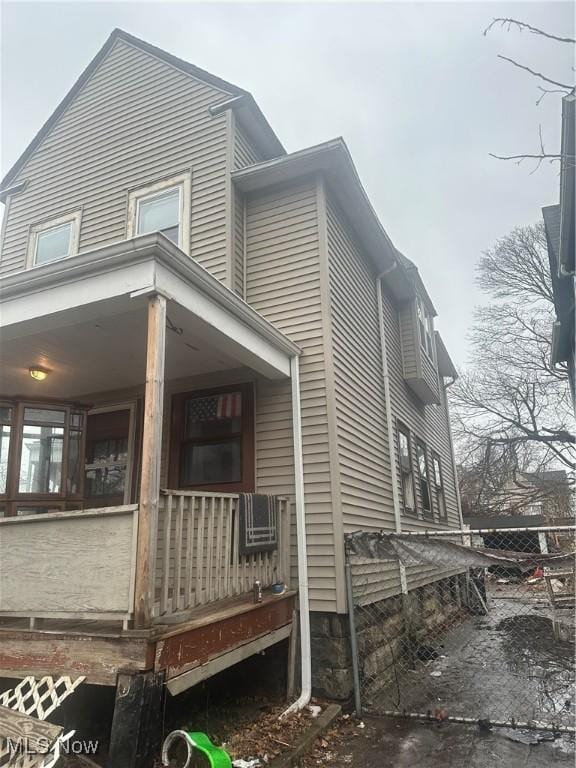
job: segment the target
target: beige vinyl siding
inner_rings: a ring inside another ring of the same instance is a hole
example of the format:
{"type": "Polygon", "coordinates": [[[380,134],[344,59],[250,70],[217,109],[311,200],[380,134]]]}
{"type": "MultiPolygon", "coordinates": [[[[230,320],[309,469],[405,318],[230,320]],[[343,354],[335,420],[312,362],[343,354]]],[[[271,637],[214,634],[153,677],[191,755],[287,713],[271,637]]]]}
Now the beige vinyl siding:
{"type": "MultiPolygon", "coordinates": [[[[245,294],[245,265],[244,242],[245,235],[244,228],[244,196],[237,188],[232,187],[232,200],[234,223],[233,243],[232,286],[234,291],[243,298],[245,294]]],[[[233,135],[233,166],[234,170],[259,162],[263,158],[248,137],[239,120],[233,115],[232,125],[233,135]]]]}
{"type": "Polygon", "coordinates": [[[376,284],[376,274],[361,251],[341,212],[329,200],[327,210],[327,221],[330,288],[330,306],[334,368],[338,450],[340,473],[342,516],[345,531],[359,530],[394,529],[391,468],[388,444],[376,284]]]}
{"type": "Polygon", "coordinates": [[[403,372],[405,378],[418,378],[418,358],[420,354],[420,346],[419,342],[416,312],[414,299],[402,303],[398,308],[401,350],[402,354],[403,372]]]}
{"type": "MultiPolygon", "coordinates": [[[[429,466],[429,477],[432,491],[432,450],[440,456],[444,482],[446,508],[449,522],[438,522],[429,518],[424,518],[402,512],[402,530],[439,529],[449,527],[458,528],[460,524],[452,459],[452,451],[448,427],[448,416],[444,394],[441,395],[442,402],[440,406],[432,405],[425,406],[409,388],[404,380],[401,344],[401,331],[398,307],[386,288],[383,292],[383,299],[393,420],[396,428],[397,420],[401,421],[410,429],[412,458],[417,506],[420,514],[422,507],[420,493],[416,452],[416,439],[422,440],[426,444],[429,466]]],[[[431,582],[448,574],[439,572],[435,567],[409,568],[407,573],[409,590],[431,582]]],[[[395,439],[396,453],[395,460],[398,464],[398,440],[396,430],[395,439]]]]}
{"type": "MultiPolygon", "coordinates": [[[[305,496],[311,610],[328,611],[336,609],[335,547],[342,544],[334,540],[328,431],[327,402],[320,282],[318,212],[315,181],[305,181],[247,198],[247,268],[246,299],[252,306],[302,348],[300,364],[305,496]]],[[[280,430],[276,439],[271,435],[267,443],[269,450],[282,452],[286,433],[280,430]]]]}
{"type": "Polygon", "coordinates": [[[245,224],[244,197],[240,191],[234,188],[232,191],[234,232],[233,235],[233,273],[232,286],[234,291],[241,297],[245,298],[245,224]]]}
{"type": "Polygon", "coordinates": [[[256,487],[258,492],[286,496],[291,500],[291,530],[290,555],[291,571],[290,575],[291,587],[298,584],[298,573],[297,550],[294,497],[294,465],[291,384],[289,380],[275,381],[260,379],[256,386],[255,435],[256,467],[256,487]]]}
{"type": "Polygon", "coordinates": [[[228,95],[176,69],[119,39],[14,180],[29,179],[28,188],[11,199],[0,269],[2,274],[24,268],[29,225],[82,208],[79,250],[84,251],[126,238],[127,195],[129,188],[187,171],[192,173],[190,254],[220,280],[226,280],[226,157],[227,139],[225,114],[212,118],[207,108],[228,95]]]}
{"type": "Polygon", "coordinates": [[[421,349],[421,363],[422,377],[428,386],[435,394],[438,399],[440,397],[439,380],[436,365],[425,352],[421,349]]]}
{"type": "Polygon", "coordinates": [[[240,121],[236,118],[235,123],[234,166],[236,170],[260,162],[263,158],[262,154],[259,152],[245,131],[240,121]]]}

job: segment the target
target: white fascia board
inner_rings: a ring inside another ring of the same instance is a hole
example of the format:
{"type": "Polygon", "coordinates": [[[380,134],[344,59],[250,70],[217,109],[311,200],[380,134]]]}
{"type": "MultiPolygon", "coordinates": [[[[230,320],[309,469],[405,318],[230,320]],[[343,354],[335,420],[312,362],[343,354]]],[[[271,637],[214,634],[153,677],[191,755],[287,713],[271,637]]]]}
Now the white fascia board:
{"type": "Polygon", "coordinates": [[[269,378],[284,378],[290,376],[290,356],[285,352],[279,350],[261,335],[203,293],[197,286],[185,282],[177,275],[163,264],[158,264],[156,271],[155,290],[179,304],[212,329],[216,345],[225,352],[238,356],[238,346],[242,351],[243,362],[269,378]]]}
{"type": "Polygon", "coordinates": [[[0,303],[0,328],[3,334],[9,335],[8,327],[34,320],[40,320],[51,315],[128,294],[139,289],[145,285],[154,285],[154,261],[147,260],[139,264],[128,265],[113,271],[94,275],[90,277],[82,277],[29,294],[19,296],[0,303]]]}

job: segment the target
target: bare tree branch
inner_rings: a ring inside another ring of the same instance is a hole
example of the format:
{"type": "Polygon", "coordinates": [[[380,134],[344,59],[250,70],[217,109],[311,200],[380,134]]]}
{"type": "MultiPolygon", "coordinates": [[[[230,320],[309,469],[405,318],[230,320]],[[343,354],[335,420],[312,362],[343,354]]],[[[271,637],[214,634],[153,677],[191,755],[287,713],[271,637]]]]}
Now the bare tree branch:
{"type": "Polygon", "coordinates": [[[571,93],[574,89],[574,85],[564,83],[553,80],[538,72],[526,66],[519,63],[512,59],[501,54],[497,54],[498,58],[508,62],[517,67],[553,85],[555,85],[565,89],[571,93]]]}
{"type": "Polygon", "coordinates": [[[541,154],[524,154],[504,156],[497,155],[493,153],[489,153],[489,156],[497,159],[504,160],[519,160],[530,159],[553,159],[560,160],[563,156],[560,154],[547,153],[541,154]]]}
{"type": "Polygon", "coordinates": [[[539,106],[546,96],[546,95],[551,94],[560,93],[565,95],[569,95],[570,91],[561,88],[559,89],[547,89],[541,86],[538,86],[538,90],[542,91],[542,95],[535,102],[536,106],[539,106]]]}
{"type": "Polygon", "coordinates": [[[461,374],[450,394],[453,409],[455,442],[461,470],[462,494],[469,508],[481,512],[520,514],[529,503],[548,503],[553,495],[555,508],[562,502],[566,508],[566,487],[576,482],[576,443],[565,367],[557,370],[551,364],[551,330],[555,314],[545,231],[542,221],[532,227],[518,227],[484,253],[477,266],[477,284],[494,302],[476,309],[470,340],[473,356],[473,365],[461,374]],[[535,478],[560,477],[556,488],[534,488],[535,478]],[[523,486],[520,493],[509,489],[519,484],[523,486]]]}
{"type": "Polygon", "coordinates": [[[516,26],[522,32],[525,28],[532,33],[560,42],[575,44],[576,40],[572,38],[561,37],[543,31],[524,22],[515,19],[498,17],[493,19],[493,20],[483,32],[484,36],[497,24],[500,23],[500,26],[508,26],[508,31],[512,26],[516,26]]]}

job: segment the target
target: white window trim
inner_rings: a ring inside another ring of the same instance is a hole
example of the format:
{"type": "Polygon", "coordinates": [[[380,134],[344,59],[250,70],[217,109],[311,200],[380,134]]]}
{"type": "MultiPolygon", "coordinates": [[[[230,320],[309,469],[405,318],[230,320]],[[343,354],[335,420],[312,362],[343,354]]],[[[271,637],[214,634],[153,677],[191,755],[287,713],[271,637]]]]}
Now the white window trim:
{"type": "Polygon", "coordinates": [[[190,224],[191,202],[191,173],[184,173],[141,186],[128,191],[127,239],[137,236],[137,226],[139,206],[141,202],[154,197],[173,188],[179,188],[179,200],[180,214],[178,247],[188,255],[190,251],[190,224]]]}
{"type": "Polygon", "coordinates": [[[53,262],[62,260],[78,254],[80,228],[82,212],[78,211],[63,215],[59,217],[34,224],[30,227],[28,243],[27,258],[26,264],[27,268],[40,267],[53,262]],[[71,224],[71,233],[70,237],[69,250],[67,255],[42,264],[36,264],[36,258],[37,248],[39,235],[51,230],[59,228],[67,224],[71,224]]]}

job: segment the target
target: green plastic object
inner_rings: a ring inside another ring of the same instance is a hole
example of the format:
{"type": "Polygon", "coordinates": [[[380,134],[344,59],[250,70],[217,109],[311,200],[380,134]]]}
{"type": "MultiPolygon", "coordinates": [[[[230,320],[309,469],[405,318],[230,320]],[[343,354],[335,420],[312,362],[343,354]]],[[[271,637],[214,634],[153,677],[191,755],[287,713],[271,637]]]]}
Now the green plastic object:
{"type": "Polygon", "coordinates": [[[203,754],[206,758],[211,768],[232,768],[232,763],[228,754],[223,748],[215,746],[205,733],[180,730],[174,730],[165,739],[162,750],[162,762],[165,767],[171,764],[168,755],[169,749],[173,742],[180,739],[184,740],[187,746],[187,759],[185,764],[180,768],[188,768],[192,759],[194,750],[203,754]]]}
{"type": "Polygon", "coordinates": [[[213,745],[208,736],[201,732],[186,732],[189,738],[195,748],[207,757],[211,768],[232,768],[232,763],[228,754],[223,748],[213,745]]]}

